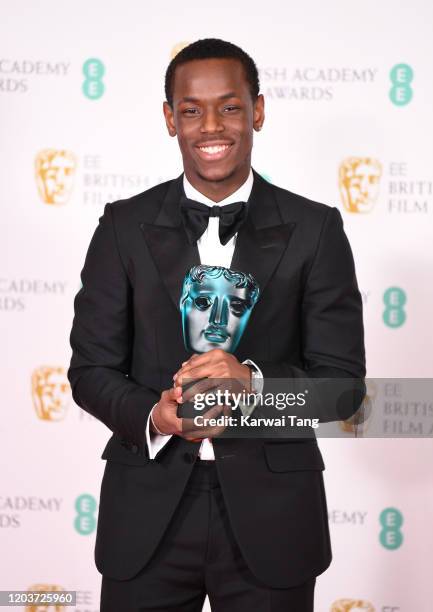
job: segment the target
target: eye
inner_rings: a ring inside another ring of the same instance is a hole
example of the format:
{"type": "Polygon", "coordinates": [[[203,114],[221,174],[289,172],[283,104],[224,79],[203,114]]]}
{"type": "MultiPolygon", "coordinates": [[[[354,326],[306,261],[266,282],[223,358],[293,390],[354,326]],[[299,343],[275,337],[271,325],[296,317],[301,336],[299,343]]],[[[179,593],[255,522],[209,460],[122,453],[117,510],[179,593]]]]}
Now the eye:
{"type": "Polygon", "coordinates": [[[229,105],[224,108],[224,111],[227,111],[232,112],[240,109],[239,108],[239,107],[234,105],[229,105]]]}
{"type": "Polygon", "coordinates": [[[212,302],[210,298],[205,296],[200,296],[196,298],[195,297],[194,302],[195,306],[200,310],[203,311],[207,309],[211,306],[212,302]]]}
{"type": "Polygon", "coordinates": [[[248,303],[243,300],[232,300],[230,306],[232,313],[236,316],[241,316],[246,312],[248,308],[248,303]]]}
{"type": "Polygon", "coordinates": [[[195,115],[199,113],[199,110],[195,108],[188,108],[184,110],[183,109],[182,114],[187,115],[191,115],[189,116],[195,115]]]}

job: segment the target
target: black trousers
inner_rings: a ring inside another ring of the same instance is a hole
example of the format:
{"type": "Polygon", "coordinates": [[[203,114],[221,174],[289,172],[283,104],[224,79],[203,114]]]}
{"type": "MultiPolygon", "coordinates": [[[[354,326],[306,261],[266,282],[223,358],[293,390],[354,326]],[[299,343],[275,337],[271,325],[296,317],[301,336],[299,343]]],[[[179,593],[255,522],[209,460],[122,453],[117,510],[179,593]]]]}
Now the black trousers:
{"type": "MultiPolygon", "coordinates": [[[[271,589],[255,578],[246,565],[232,533],[217,476],[215,462],[197,460],[181,502],[154,556],[139,574],[127,581],[118,581],[103,577],[100,612],[201,612],[207,593],[213,612],[313,612],[315,578],[302,585],[286,589],[271,589]]],[[[152,525],[143,525],[143,529],[151,529],[152,525]]]]}

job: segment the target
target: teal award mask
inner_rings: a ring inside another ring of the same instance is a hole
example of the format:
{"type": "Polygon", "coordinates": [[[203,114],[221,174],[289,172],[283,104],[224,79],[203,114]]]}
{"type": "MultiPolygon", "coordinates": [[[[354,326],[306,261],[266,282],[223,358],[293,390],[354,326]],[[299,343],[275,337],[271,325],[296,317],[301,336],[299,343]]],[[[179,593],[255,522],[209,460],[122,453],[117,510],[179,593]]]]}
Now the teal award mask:
{"type": "Polygon", "coordinates": [[[235,351],[243,334],[254,306],[259,296],[259,288],[254,278],[249,274],[219,266],[198,265],[191,268],[186,275],[184,279],[180,304],[183,334],[185,346],[188,351],[198,353],[203,353],[216,348],[220,348],[231,353],[235,351]]]}

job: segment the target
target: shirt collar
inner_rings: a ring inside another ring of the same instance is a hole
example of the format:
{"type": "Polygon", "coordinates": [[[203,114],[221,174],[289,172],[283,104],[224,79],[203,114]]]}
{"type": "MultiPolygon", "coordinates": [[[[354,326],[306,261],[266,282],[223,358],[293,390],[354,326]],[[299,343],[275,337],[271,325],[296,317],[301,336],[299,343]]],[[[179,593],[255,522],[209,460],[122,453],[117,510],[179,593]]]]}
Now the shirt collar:
{"type": "Polygon", "coordinates": [[[183,185],[186,197],[193,200],[197,201],[209,206],[217,205],[222,206],[235,202],[244,201],[242,202],[247,202],[251,193],[254,179],[252,170],[250,167],[250,172],[245,182],[233,193],[219,202],[216,202],[207,197],[200,192],[189,182],[184,172],[183,181],[183,185]]]}

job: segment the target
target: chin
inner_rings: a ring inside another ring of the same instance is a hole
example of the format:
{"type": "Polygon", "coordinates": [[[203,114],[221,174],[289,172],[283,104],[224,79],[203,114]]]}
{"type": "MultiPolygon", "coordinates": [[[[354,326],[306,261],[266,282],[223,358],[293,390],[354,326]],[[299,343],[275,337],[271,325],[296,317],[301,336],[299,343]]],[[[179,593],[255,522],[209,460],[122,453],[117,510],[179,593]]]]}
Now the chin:
{"type": "Polygon", "coordinates": [[[191,347],[194,352],[201,353],[206,353],[212,350],[217,348],[222,349],[230,353],[230,347],[231,343],[230,340],[227,340],[223,343],[213,343],[205,340],[205,341],[202,340],[192,344],[191,347]]]}
{"type": "Polygon", "coordinates": [[[202,169],[198,168],[197,173],[202,180],[214,182],[221,182],[226,180],[232,177],[235,172],[234,168],[230,169],[222,168],[221,169],[217,168],[204,168],[202,169]]]}

